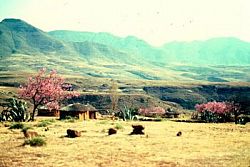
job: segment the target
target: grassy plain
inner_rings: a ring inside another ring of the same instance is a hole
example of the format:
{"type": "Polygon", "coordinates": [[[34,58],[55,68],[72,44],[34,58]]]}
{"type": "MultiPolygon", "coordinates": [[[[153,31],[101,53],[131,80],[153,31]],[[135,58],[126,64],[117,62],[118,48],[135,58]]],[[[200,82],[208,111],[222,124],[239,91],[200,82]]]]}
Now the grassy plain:
{"type": "Polygon", "coordinates": [[[45,127],[37,127],[38,121],[26,123],[45,138],[47,145],[42,147],[21,146],[24,142],[24,137],[20,130],[10,130],[2,124],[0,124],[0,166],[23,166],[27,167],[36,166],[113,166],[174,166],[233,166],[246,167],[250,165],[250,124],[242,125],[236,125],[232,123],[217,124],[189,123],[185,123],[169,121],[155,122],[129,122],[105,120],[96,120],[69,122],[55,120],[55,122],[49,125],[49,131],[44,131],[45,127]],[[145,126],[145,135],[134,136],[128,135],[132,130],[131,124],[141,124],[145,126]],[[83,131],[81,137],[77,138],[69,138],[65,137],[67,128],[83,131]],[[120,127],[116,135],[108,136],[107,132],[110,127],[120,127]],[[182,131],[182,136],[178,137],[176,135],[177,131],[182,131]]]}

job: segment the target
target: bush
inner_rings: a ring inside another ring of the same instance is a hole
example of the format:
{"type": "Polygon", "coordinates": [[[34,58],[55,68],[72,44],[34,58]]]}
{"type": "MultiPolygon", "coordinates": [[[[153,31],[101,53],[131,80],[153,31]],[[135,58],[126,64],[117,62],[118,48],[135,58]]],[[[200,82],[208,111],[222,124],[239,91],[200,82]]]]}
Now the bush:
{"type": "Polygon", "coordinates": [[[46,145],[46,142],[43,138],[39,137],[34,137],[34,138],[27,140],[25,140],[24,145],[37,146],[42,146],[46,145]]]}
{"type": "Polygon", "coordinates": [[[121,125],[121,124],[117,123],[114,128],[118,130],[121,130],[125,128],[121,125]]]}
{"type": "Polygon", "coordinates": [[[36,125],[39,127],[48,127],[46,126],[50,125],[56,121],[53,119],[47,119],[43,120],[39,121],[40,122],[36,125]]]}
{"type": "Polygon", "coordinates": [[[232,116],[234,113],[236,109],[233,103],[223,102],[207,102],[209,103],[199,104],[198,104],[195,106],[196,110],[200,115],[201,120],[203,120],[207,122],[212,122],[216,123],[221,122],[227,122],[232,120],[232,116]]]}
{"type": "Polygon", "coordinates": [[[22,128],[22,132],[27,131],[29,129],[33,129],[33,128],[29,126],[25,126],[22,128]]]}
{"type": "Polygon", "coordinates": [[[74,123],[77,119],[78,121],[78,118],[70,116],[66,116],[64,120],[63,118],[63,121],[71,123],[74,123]]]}
{"type": "Polygon", "coordinates": [[[166,113],[164,108],[160,107],[152,107],[148,108],[140,108],[139,111],[139,115],[145,116],[148,117],[161,117],[165,115],[165,113],[166,113]]]}
{"type": "Polygon", "coordinates": [[[14,123],[10,125],[9,129],[22,129],[26,126],[22,123],[18,122],[16,123],[14,123]]]}
{"type": "Polygon", "coordinates": [[[244,125],[248,122],[250,122],[250,116],[248,115],[241,115],[237,117],[236,124],[239,124],[244,125]]]}

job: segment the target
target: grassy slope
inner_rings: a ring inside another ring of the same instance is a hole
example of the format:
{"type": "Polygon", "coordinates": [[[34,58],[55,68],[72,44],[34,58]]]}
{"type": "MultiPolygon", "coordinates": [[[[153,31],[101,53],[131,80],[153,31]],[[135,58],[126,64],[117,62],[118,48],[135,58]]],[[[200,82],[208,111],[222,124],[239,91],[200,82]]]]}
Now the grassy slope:
{"type": "Polygon", "coordinates": [[[249,43],[232,38],[224,38],[212,39],[204,42],[198,41],[191,43],[178,43],[178,42],[167,44],[161,48],[156,48],[137,38],[131,36],[124,38],[117,37],[107,33],[95,33],[62,31],[56,31],[47,33],[19,19],[5,19],[0,24],[0,44],[1,42],[0,53],[1,58],[0,65],[0,71],[11,72],[15,72],[19,71],[28,72],[35,71],[40,67],[54,68],[63,74],[70,75],[79,75],[103,78],[128,79],[158,80],[179,81],[205,81],[216,82],[239,81],[245,81],[249,82],[249,55],[250,47],[249,43]],[[246,65],[244,66],[208,66],[219,64],[230,65],[246,65]]]}
{"type": "Polygon", "coordinates": [[[250,54],[250,43],[248,42],[242,41],[236,38],[226,37],[228,38],[214,38],[204,41],[182,42],[174,42],[166,43],[162,48],[165,52],[169,59],[175,62],[183,62],[195,65],[195,64],[206,65],[208,64],[213,65],[249,65],[250,61],[249,52],[250,54]]]}
{"type": "MultiPolygon", "coordinates": [[[[179,123],[167,121],[161,122],[136,122],[102,121],[99,120],[95,121],[88,121],[84,122],[68,123],[57,121],[48,127],[51,129],[45,133],[44,128],[34,127],[39,134],[44,135],[48,146],[35,148],[26,146],[26,147],[21,146],[24,141],[23,134],[18,130],[11,131],[4,127],[0,127],[0,144],[1,148],[0,157],[0,166],[112,166],[200,166],[248,166],[250,162],[250,124],[242,126],[231,124],[203,124],[179,123]],[[128,135],[131,131],[131,125],[139,123],[145,126],[145,133],[149,136],[132,136],[128,135]],[[82,133],[82,137],[74,139],[65,138],[67,127],[79,130],[85,130],[86,132],[82,133]],[[118,131],[118,134],[113,136],[107,136],[107,129],[116,125],[117,123],[122,125],[124,129],[118,131]],[[181,137],[176,137],[176,133],[181,130],[183,134],[181,137]]],[[[28,123],[33,125],[37,123],[28,123]]]]}
{"type": "MultiPolygon", "coordinates": [[[[250,68],[249,66],[240,67],[234,66],[227,67],[223,66],[214,66],[200,67],[196,66],[176,65],[171,66],[157,67],[153,65],[148,65],[144,66],[139,64],[138,65],[134,64],[118,63],[106,61],[98,61],[89,63],[85,58],[79,56],[49,55],[34,55],[14,54],[7,57],[2,58],[0,62],[0,74],[8,74],[36,72],[39,68],[44,67],[51,69],[56,69],[60,73],[64,75],[71,75],[91,77],[94,79],[102,78],[112,78],[120,80],[160,80],[173,82],[174,81],[181,82],[185,82],[189,81],[194,82],[204,82],[202,81],[217,82],[227,81],[234,82],[245,81],[249,82],[250,76],[248,72],[250,68]]],[[[18,80],[22,78],[16,78],[18,80]]]]}
{"type": "Polygon", "coordinates": [[[62,30],[55,31],[49,32],[50,35],[60,40],[74,42],[80,42],[87,41],[99,43],[110,46],[116,49],[125,51],[126,52],[134,54],[137,57],[151,62],[155,62],[165,64],[176,62],[179,63],[204,66],[202,65],[249,65],[250,61],[249,55],[250,51],[250,43],[248,42],[242,41],[236,38],[229,37],[219,38],[214,38],[204,41],[182,42],[173,42],[167,43],[161,47],[156,48],[156,47],[151,46],[144,41],[132,36],[129,36],[125,38],[118,37],[108,33],[102,33],[82,32],[62,30]]]}

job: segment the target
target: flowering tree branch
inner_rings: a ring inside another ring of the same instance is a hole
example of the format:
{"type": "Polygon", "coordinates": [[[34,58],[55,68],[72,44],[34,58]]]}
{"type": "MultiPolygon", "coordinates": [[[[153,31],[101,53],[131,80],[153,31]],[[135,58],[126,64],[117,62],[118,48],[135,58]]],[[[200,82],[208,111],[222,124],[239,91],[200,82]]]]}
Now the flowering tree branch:
{"type": "Polygon", "coordinates": [[[64,84],[64,79],[58,76],[55,70],[50,71],[49,75],[46,75],[46,68],[42,68],[35,77],[29,77],[27,84],[20,86],[19,91],[19,96],[27,100],[31,100],[33,104],[33,109],[32,113],[31,120],[34,120],[35,111],[39,105],[46,105],[50,110],[55,109],[59,109],[59,101],[60,101],[66,98],[70,98],[76,96],[78,96],[78,93],[65,91],[63,88],[64,84]]]}

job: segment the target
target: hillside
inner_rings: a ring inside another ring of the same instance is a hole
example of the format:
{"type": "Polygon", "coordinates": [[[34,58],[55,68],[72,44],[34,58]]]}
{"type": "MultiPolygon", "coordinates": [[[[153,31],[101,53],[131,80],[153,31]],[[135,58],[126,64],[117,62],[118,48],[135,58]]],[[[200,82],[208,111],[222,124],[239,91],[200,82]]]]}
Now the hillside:
{"type": "Polygon", "coordinates": [[[82,32],[63,30],[55,30],[57,31],[52,31],[47,33],[59,40],[61,40],[69,42],[86,42],[86,41],[103,44],[118,50],[128,53],[128,54],[136,56],[137,59],[142,59],[146,60],[150,62],[157,62],[158,60],[162,55],[162,51],[157,49],[152,46],[151,46],[146,42],[133,36],[129,36],[125,38],[120,38],[122,37],[115,36],[109,33],[99,32],[101,33],[86,32],[82,32]]]}
{"type": "Polygon", "coordinates": [[[31,25],[19,19],[4,19],[0,24],[0,41],[1,45],[0,50],[0,56],[7,56],[7,55],[19,53],[31,55],[34,54],[38,54],[55,53],[59,54],[64,53],[69,53],[69,50],[68,50],[66,45],[62,42],[53,38],[46,33],[39,29],[34,27],[31,25]]]}
{"type": "Polygon", "coordinates": [[[249,84],[243,82],[250,82],[250,44],[235,38],[218,38],[205,41],[183,42],[173,42],[157,48],[150,45],[144,41],[132,36],[124,38],[119,37],[106,33],[78,32],[72,31],[61,31],[45,32],[19,19],[4,19],[0,24],[0,86],[9,87],[17,87],[26,80],[29,75],[35,72],[43,66],[49,69],[55,69],[66,78],[67,82],[72,83],[76,89],[87,94],[75,101],[84,103],[90,101],[96,105],[102,105],[108,103],[108,96],[101,96],[101,94],[107,94],[106,89],[110,83],[110,79],[115,79],[119,85],[119,89],[124,96],[124,101],[121,101],[121,105],[129,101],[127,97],[132,95],[136,100],[136,105],[142,105],[142,101],[149,103],[166,106],[170,104],[163,101],[169,101],[180,104],[182,107],[192,109],[195,103],[216,100],[229,100],[235,95],[244,90],[241,96],[248,97],[249,88],[249,84]],[[190,88],[184,87],[192,82],[198,84],[190,88]],[[224,84],[222,88],[214,86],[220,82],[224,84]],[[236,85],[238,82],[242,83],[242,87],[236,85]],[[211,85],[210,89],[202,84],[211,85]],[[236,86],[232,88],[227,86],[231,84],[236,86]],[[98,99],[102,99],[101,103],[98,99]],[[105,92],[103,89],[104,84],[105,92]]]}
{"type": "Polygon", "coordinates": [[[204,41],[182,42],[175,42],[167,43],[161,47],[164,51],[165,55],[168,55],[168,58],[177,63],[186,63],[196,65],[194,64],[205,65],[223,65],[227,66],[238,65],[250,65],[250,43],[242,41],[236,38],[214,38],[204,41]]]}
{"type": "Polygon", "coordinates": [[[204,41],[182,42],[173,42],[167,43],[162,46],[157,48],[150,45],[144,41],[132,36],[129,36],[125,38],[118,37],[108,33],[104,33],[82,32],[62,30],[48,32],[48,33],[59,40],[74,42],[80,42],[89,41],[104,44],[112,47],[116,49],[126,51],[124,52],[132,53],[140,58],[144,57],[143,58],[151,62],[158,63],[166,64],[179,63],[177,64],[183,63],[193,65],[224,65],[228,66],[237,65],[250,65],[250,43],[242,41],[236,38],[215,38],[204,41]]]}
{"type": "Polygon", "coordinates": [[[81,42],[65,42],[54,38],[47,33],[19,19],[4,19],[0,24],[0,41],[1,45],[0,50],[0,56],[7,56],[13,54],[39,55],[46,54],[44,55],[52,54],[57,56],[62,55],[77,57],[81,57],[88,62],[102,62],[108,61],[113,62],[128,62],[125,60],[134,60],[125,53],[121,52],[103,44],[93,42],[89,41],[81,42]]]}
{"type": "Polygon", "coordinates": [[[0,57],[1,55],[0,69],[3,73],[8,72],[33,72],[42,67],[46,67],[50,69],[56,69],[61,73],[67,75],[78,75],[96,78],[110,78],[122,80],[165,80],[169,81],[212,82],[250,81],[250,74],[246,72],[250,70],[250,44],[235,38],[218,38],[205,41],[183,42],[176,42],[168,43],[161,47],[154,47],[142,40],[132,36],[123,38],[107,33],[101,33],[83,32],[60,30],[49,32],[45,32],[19,19],[4,19],[0,24],[0,57]]]}

